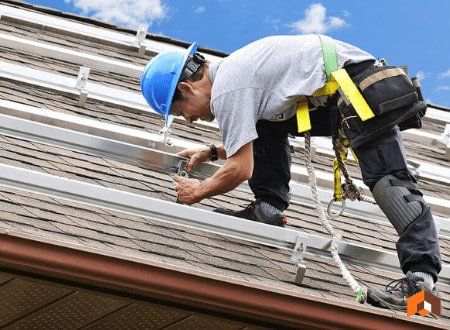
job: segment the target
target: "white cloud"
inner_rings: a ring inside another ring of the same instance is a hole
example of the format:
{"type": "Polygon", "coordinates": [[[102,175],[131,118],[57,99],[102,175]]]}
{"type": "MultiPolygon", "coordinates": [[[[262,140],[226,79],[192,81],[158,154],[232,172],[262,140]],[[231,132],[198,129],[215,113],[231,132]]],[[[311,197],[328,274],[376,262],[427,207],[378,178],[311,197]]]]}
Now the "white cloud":
{"type": "Polygon", "coordinates": [[[196,14],[200,14],[204,12],[205,12],[206,8],[203,6],[199,6],[195,8],[194,11],[196,14]]]}
{"type": "Polygon", "coordinates": [[[446,78],[450,77],[450,69],[446,70],[448,71],[443,72],[438,75],[440,79],[441,78],[446,78]]]}
{"type": "Polygon", "coordinates": [[[96,19],[106,21],[114,24],[128,26],[126,27],[137,28],[142,23],[150,25],[155,21],[165,18],[167,11],[167,7],[161,3],[161,0],[65,0],[66,3],[73,3],[74,7],[80,9],[82,14],[96,19]]]}
{"type": "Polygon", "coordinates": [[[344,16],[344,17],[349,18],[351,17],[351,13],[349,11],[345,10],[343,10],[342,13],[344,16]]]}
{"type": "Polygon", "coordinates": [[[275,31],[278,31],[279,30],[280,22],[281,24],[281,20],[280,18],[277,18],[270,20],[270,23],[275,31]]]}
{"type": "Polygon", "coordinates": [[[436,89],[436,91],[450,91],[450,86],[438,86],[436,89]]]}
{"type": "Polygon", "coordinates": [[[293,23],[289,25],[294,32],[302,34],[315,33],[320,33],[322,34],[328,31],[342,27],[347,24],[345,20],[341,18],[332,16],[328,17],[326,15],[326,8],[320,3],[316,3],[311,5],[305,11],[305,18],[293,23]]]}
{"type": "Polygon", "coordinates": [[[416,73],[416,77],[420,80],[424,80],[426,76],[426,75],[423,71],[419,71],[416,73]]]}

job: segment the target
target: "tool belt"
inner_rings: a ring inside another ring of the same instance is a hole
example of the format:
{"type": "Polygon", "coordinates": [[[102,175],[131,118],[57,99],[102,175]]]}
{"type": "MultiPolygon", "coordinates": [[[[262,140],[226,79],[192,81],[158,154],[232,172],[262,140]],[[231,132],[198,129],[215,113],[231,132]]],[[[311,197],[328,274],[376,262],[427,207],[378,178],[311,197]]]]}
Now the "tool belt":
{"type": "MultiPolygon", "coordinates": [[[[353,147],[357,147],[375,138],[395,125],[399,125],[401,130],[421,127],[421,119],[424,115],[426,110],[426,104],[423,100],[417,79],[410,80],[403,68],[384,65],[376,66],[372,64],[362,71],[355,74],[349,70],[351,78],[345,68],[338,70],[337,56],[333,40],[325,36],[319,36],[321,40],[327,79],[325,86],[317,91],[311,97],[304,97],[297,105],[297,125],[299,133],[311,130],[310,105],[321,103],[313,99],[318,99],[338,93],[337,104],[339,116],[337,127],[341,129],[353,147]]],[[[335,96],[332,100],[336,100],[335,96]]]]}
{"type": "Polygon", "coordinates": [[[337,101],[340,117],[340,121],[339,125],[352,146],[357,147],[365,143],[370,141],[396,125],[402,130],[421,127],[421,117],[425,116],[426,104],[423,100],[417,79],[411,80],[402,67],[383,66],[379,67],[373,67],[351,78],[373,112],[375,116],[364,121],[357,113],[353,105],[345,100],[345,95],[341,95],[337,101]]]}

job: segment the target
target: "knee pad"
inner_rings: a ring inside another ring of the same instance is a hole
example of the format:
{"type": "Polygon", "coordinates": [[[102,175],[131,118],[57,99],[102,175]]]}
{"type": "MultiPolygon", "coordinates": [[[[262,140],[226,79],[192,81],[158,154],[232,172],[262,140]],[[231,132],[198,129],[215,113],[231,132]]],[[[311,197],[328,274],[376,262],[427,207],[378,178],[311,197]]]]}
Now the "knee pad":
{"type": "Polygon", "coordinates": [[[375,200],[379,206],[388,218],[400,236],[410,224],[422,213],[423,207],[426,203],[421,195],[418,191],[416,185],[408,180],[401,180],[392,175],[387,175],[378,181],[373,188],[372,192],[375,200]]]}

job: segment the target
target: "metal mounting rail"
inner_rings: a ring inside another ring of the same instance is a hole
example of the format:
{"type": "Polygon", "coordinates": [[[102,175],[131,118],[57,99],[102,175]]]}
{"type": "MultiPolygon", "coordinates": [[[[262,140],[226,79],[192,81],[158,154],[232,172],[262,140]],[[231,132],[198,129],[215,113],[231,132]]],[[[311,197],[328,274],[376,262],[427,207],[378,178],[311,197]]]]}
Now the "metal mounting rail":
{"type": "MultiPolygon", "coordinates": [[[[135,47],[137,52],[142,44],[147,50],[154,53],[159,53],[165,51],[183,51],[185,48],[170,43],[147,39],[143,39],[141,43],[138,42],[139,40],[136,35],[124,32],[115,31],[111,29],[89,25],[68,20],[67,19],[24,9],[20,9],[5,5],[0,5],[0,16],[4,18],[11,18],[19,21],[28,22],[57,30],[71,33],[76,35],[98,39],[118,46],[135,47]]],[[[221,57],[205,53],[204,56],[210,61],[219,61],[221,57]]]]}
{"type": "Polygon", "coordinates": [[[55,46],[56,45],[21,38],[13,35],[0,33],[0,45],[10,48],[30,53],[36,55],[44,56],[46,58],[51,58],[87,66],[94,69],[121,74],[125,76],[139,78],[144,68],[143,66],[137,65],[123,61],[116,60],[105,57],[85,53],[65,47],[55,46]]]}
{"type": "MultiPolygon", "coordinates": [[[[72,130],[60,128],[49,125],[36,123],[32,121],[19,119],[4,115],[0,115],[0,134],[27,139],[46,144],[56,145],[61,147],[115,160],[138,166],[144,166],[155,171],[167,173],[176,173],[180,166],[186,159],[164,151],[147,148],[129,144],[109,139],[78,132],[72,130]]],[[[209,164],[200,164],[191,175],[203,179],[214,174],[217,168],[209,164]]]]}
{"type": "MultiPolygon", "coordinates": [[[[444,182],[450,184],[450,168],[443,166],[434,164],[420,160],[415,160],[408,156],[408,166],[417,178],[424,178],[436,181],[440,183],[444,182]]],[[[439,145],[443,146],[448,145],[446,148],[447,152],[447,159],[450,159],[450,144],[446,138],[447,131],[450,132],[450,124],[446,124],[446,131],[441,135],[432,134],[418,130],[414,130],[414,132],[404,131],[402,135],[421,143],[421,145],[437,146],[439,145]]],[[[332,142],[330,137],[314,137],[315,154],[321,154],[330,157],[335,157],[335,154],[332,148],[332,142]]],[[[304,141],[298,138],[295,142],[291,141],[291,145],[297,146],[304,149],[304,141]]],[[[353,153],[349,153],[348,158],[354,161],[353,153]]]]}
{"type": "MultiPolygon", "coordinates": [[[[23,66],[0,61],[0,77],[6,78],[57,90],[68,93],[81,96],[79,87],[77,89],[77,79],[65,75],[50,73],[45,71],[32,69],[28,67],[23,66]]],[[[153,111],[148,105],[141,94],[107,87],[93,82],[87,81],[82,93],[85,93],[85,97],[119,105],[127,107],[139,112],[146,112],[153,111]]],[[[429,167],[421,161],[414,161],[417,173],[422,176],[437,181],[448,180],[450,170],[437,166],[429,167]],[[432,167],[434,170],[427,169],[432,167]]],[[[444,136],[436,136],[435,134],[433,139],[434,143],[441,143],[445,146],[446,141],[444,136]]],[[[323,142],[319,150],[328,155],[329,143],[323,142]]],[[[333,186],[333,179],[326,179],[329,188],[333,186]]],[[[302,177],[307,177],[306,171],[299,170],[302,177]]],[[[217,128],[214,124],[202,122],[202,125],[211,126],[217,128]]],[[[450,156],[450,146],[447,142],[447,151],[450,156]]],[[[423,135],[418,135],[417,138],[421,139],[423,135]]],[[[413,135],[417,133],[409,132],[413,135]]],[[[320,174],[318,178],[321,182],[320,174]]],[[[367,195],[368,190],[364,191],[367,195]]]]}
{"type": "MultiPolygon", "coordinates": [[[[306,252],[317,253],[329,251],[331,242],[330,238],[254,222],[174,203],[100,186],[6,165],[0,163],[0,184],[9,187],[38,193],[82,203],[97,207],[120,211],[149,218],[153,220],[184,226],[243,240],[289,250],[295,253],[298,246],[306,247],[306,252]]],[[[399,267],[398,259],[396,254],[366,247],[361,245],[345,242],[341,242],[339,246],[339,252],[341,256],[351,262],[369,265],[385,269],[392,270],[399,267]]],[[[444,263],[439,277],[444,280],[450,280],[450,266],[444,263]]]]}
{"type": "MultiPolygon", "coordinates": [[[[65,47],[56,46],[32,40],[29,40],[15,36],[6,34],[0,34],[0,45],[29,52],[35,54],[71,62],[101,70],[127,75],[133,77],[140,77],[144,67],[126,62],[79,52],[65,47]]],[[[450,123],[450,114],[437,108],[430,108],[427,113],[427,117],[438,123],[450,123]]],[[[147,42],[161,44],[167,47],[157,52],[169,50],[183,50],[183,48],[178,46],[147,40],[147,42]]],[[[12,10],[16,13],[12,17],[20,16],[20,10],[12,10]]],[[[127,43],[135,44],[135,40],[132,41],[128,35],[127,43]]],[[[217,61],[221,59],[220,57],[213,57],[212,61],[217,61]]],[[[5,6],[0,5],[0,15],[5,6]]],[[[107,31],[115,34],[119,33],[115,31],[107,31]]],[[[83,31],[87,26],[81,25],[83,31]]],[[[65,20],[64,23],[73,23],[65,20]]],[[[147,107],[146,103],[144,101],[144,107],[147,107]]],[[[7,13],[10,9],[5,9],[7,13]]],[[[87,30],[93,28],[89,26],[87,30]]],[[[44,18],[41,22],[45,22],[44,18]]]]}
{"type": "MultiPolygon", "coordinates": [[[[57,146],[94,155],[118,160],[129,164],[146,167],[158,171],[165,171],[179,163],[182,158],[172,155],[184,148],[199,148],[198,144],[176,139],[172,139],[172,145],[168,146],[161,142],[161,136],[138,130],[75,116],[4,100],[0,100],[0,133],[6,135],[18,138],[57,146]],[[160,165],[166,163],[171,165],[160,165]]],[[[309,188],[305,184],[297,183],[308,179],[302,168],[293,167],[293,181],[290,182],[292,201],[312,206],[312,199],[309,188]]],[[[378,206],[363,202],[354,202],[348,201],[346,210],[348,214],[367,217],[377,221],[388,221],[378,206]]],[[[212,163],[201,164],[192,175],[199,178],[204,178],[212,175],[218,170],[219,166],[212,163]]],[[[450,235],[450,222],[447,218],[435,217],[441,230],[441,235],[450,235]]],[[[319,189],[320,197],[325,206],[330,200],[333,192],[319,189]]],[[[433,209],[438,209],[445,201],[432,201],[433,209]]],[[[318,176],[324,176],[319,171],[318,176]]]]}
{"type": "MultiPolygon", "coordinates": [[[[80,91],[77,87],[77,78],[73,77],[30,68],[22,65],[13,64],[8,62],[0,61],[0,77],[55,90],[76,95],[80,95],[80,91]]],[[[88,98],[134,109],[139,112],[143,113],[154,112],[147,104],[144,98],[140,93],[127,91],[122,89],[115,89],[88,80],[86,84],[85,90],[88,94],[88,98]]]]}

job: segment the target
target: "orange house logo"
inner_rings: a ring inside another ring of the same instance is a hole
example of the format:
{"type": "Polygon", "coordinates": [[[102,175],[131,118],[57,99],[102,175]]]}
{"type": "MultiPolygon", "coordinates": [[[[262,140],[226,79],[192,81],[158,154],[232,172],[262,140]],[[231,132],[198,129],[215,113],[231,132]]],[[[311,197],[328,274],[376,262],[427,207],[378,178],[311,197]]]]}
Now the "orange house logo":
{"type": "Polygon", "coordinates": [[[432,313],[435,316],[441,316],[441,300],[436,296],[426,290],[423,290],[408,298],[407,303],[407,316],[413,315],[417,313],[422,316],[427,316],[432,313]]]}

